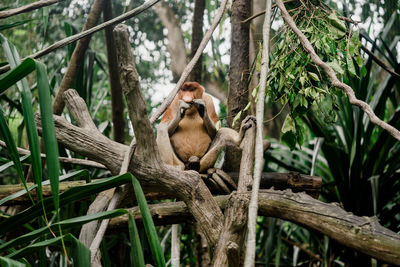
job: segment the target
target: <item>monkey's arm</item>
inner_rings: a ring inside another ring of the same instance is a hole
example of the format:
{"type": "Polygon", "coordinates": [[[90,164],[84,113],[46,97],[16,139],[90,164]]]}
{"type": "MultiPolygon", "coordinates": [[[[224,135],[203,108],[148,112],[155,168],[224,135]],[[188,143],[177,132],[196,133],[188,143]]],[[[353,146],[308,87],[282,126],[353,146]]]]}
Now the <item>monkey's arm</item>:
{"type": "Polygon", "coordinates": [[[214,105],[210,96],[206,95],[205,94],[204,99],[196,99],[194,100],[194,104],[198,111],[200,116],[203,118],[203,121],[207,131],[208,135],[213,139],[215,138],[217,131],[215,125],[215,124],[218,120],[218,118],[215,111],[214,105]]]}
{"type": "Polygon", "coordinates": [[[168,135],[171,136],[172,136],[179,124],[179,123],[184,116],[186,111],[186,110],[190,108],[190,105],[181,100],[179,100],[178,103],[178,107],[176,111],[176,113],[172,120],[168,122],[167,126],[168,130],[168,135]]]}

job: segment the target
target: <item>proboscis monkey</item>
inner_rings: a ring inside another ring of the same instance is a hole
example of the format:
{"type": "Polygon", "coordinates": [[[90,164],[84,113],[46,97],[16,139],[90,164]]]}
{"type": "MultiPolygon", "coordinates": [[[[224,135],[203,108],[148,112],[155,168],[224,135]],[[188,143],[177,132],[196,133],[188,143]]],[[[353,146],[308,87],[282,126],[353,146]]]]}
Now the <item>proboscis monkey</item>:
{"type": "Polygon", "coordinates": [[[202,172],[206,171],[214,165],[222,148],[228,145],[235,145],[239,146],[245,131],[249,126],[243,123],[239,133],[229,128],[222,128],[217,131],[215,126],[218,120],[213,101],[210,95],[204,92],[204,88],[198,82],[185,82],[170,105],[165,112],[160,123],[157,128],[157,142],[160,152],[162,158],[165,163],[176,167],[182,170],[187,169],[193,169],[202,172]]]}

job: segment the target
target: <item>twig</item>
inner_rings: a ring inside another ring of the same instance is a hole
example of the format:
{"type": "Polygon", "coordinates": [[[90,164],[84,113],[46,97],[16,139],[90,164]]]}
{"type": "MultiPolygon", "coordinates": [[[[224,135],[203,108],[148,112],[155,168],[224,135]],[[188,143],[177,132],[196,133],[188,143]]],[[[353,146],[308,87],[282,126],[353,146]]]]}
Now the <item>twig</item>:
{"type": "Polygon", "coordinates": [[[318,255],[309,250],[305,247],[305,244],[300,244],[292,241],[288,238],[284,237],[281,237],[282,240],[292,246],[296,246],[297,247],[302,251],[304,252],[312,258],[316,260],[322,262],[320,263],[324,263],[324,260],[318,255]]]}
{"type": "MultiPolygon", "coordinates": [[[[247,23],[252,20],[264,14],[265,14],[266,10],[262,11],[240,22],[244,24],[247,23]]],[[[293,2],[298,0],[289,0],[284,2],[285,4],[288,3],[293,2]]],[[[276,6],[276,4],[275,4],[270,8],[275,8],[276,6]]]]}
{"type": "Polygon", "coordinates": [[[395,71],[391,70],[389,66],[388,66],[381,60],[371,51],[366,47],[363,44],[361,47],[363,51],[364,51],[380,66],[385,70],[390,73],[390,74],[398,79],[400,79],[400,74],[396,73],[395,71]]]}
{"type": "Polygon", "coordinates": [[[254,178],[248,215],[248,233],[244,266],[251,267],[254,265],[256,249],[256,225],[258,205],[258,196],[262,171],[264,163],[263,154],[263,130],[265,89],[269,68],[269,51],[270,29],[271,7],[271,0],[266,0],[266,11],[263,28],[263,47],[261,65],[261,73],[258,100],[256,108],[256,117],[257,121],[256,128],[255,162],[254,171],[254,178]]]}
{"type": "MultiPolygon", "coordinates": [[[[28,57],[33,58],[38,58],[51,52],[59,48],[61,48],[69,44],[87,36],[92,34],[105,28],[106,27],[117,24],[128,19],[137,15],[146,10],[161,0],[149,0],[142,5],[111,20],[105,22],[94,27],[90,29],[71,36],[63,39],[38,52],[27,57],[22,60],[22,61],[28,57]]],[[[10,69],[9,64],[0,68],[0,74],[5,72],[10,69]]]]}
{"type": "Polygon", "coordinates": [[[42,7],[51,5],[58,2],[65,1],[63,0],[41,0],[27,5],[12,9],[1,11],[0,12],[0,19],[2,19],[19,14],[29,12],[38,9],[42,7]]]}
{"type": "MultiPolygon", "coordinates": [[[[107,168],[102,164],[98,163],[94,161],[82,159],[70,158],[63,157],[59,157],[59,161],[65,163],[80,165],[85,166],[98,168],[105,169],[107,168]]],[[[31,154],[30,151],[22,148],[17,147],[17,150],[19,154],[24,155],[29,155],[31,154]]],[[[5,143],[5,142],[0,140],[0,146],[5,147],[7,147],[5,143]]],[[[41,157],[44,158],[47,156],[41,152],[41,157]]]]}
{"type": "Polygon", "coordinates": [[[377,117],[371,107],[367,103],[356,98],[354,91],[351,87],[339,81],[333,69],[329,65],[322,61],[320,57],[316,53],[314,49],[311,44],[306,37],[297,27],[295,23],[283,4],[282,0],[276,0],[276,3],[280,10],[284,19],[289,26],[298,37],[304,48],[310,55],[313,62],[324,70],[331,80],[333,86],[343,90],[349,98],[349,102],[353,105],[360,107],[369,117],[371,122],[379,126],[385,130],[389,133],[395,138],[400,141],[400,131],[395,128],[377,117]]]}
{"type": "Polygon", "coordinates": [[[172,228],[171,241],[171,266],[174,267],[179,267],[180,265],[180,239],[179,228],[179,224],[174,224],[170,227],[172,228]]]}

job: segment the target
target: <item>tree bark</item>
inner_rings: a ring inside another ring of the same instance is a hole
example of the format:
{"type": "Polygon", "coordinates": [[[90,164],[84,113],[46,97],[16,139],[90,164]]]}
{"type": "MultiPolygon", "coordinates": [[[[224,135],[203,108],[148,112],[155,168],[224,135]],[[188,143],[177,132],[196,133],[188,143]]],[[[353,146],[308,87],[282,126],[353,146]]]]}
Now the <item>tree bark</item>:
{"type": "MultiPolygon", "coordinates": [[[[247,115],[247,111],[244,110],[249,101],[248,94],[249,64],[249,24],[243,24],[240,22],[250,16],[250,0],[233,0],[232,4],[231,23],[231,47],[229,79],[228,108],[227,124],[231,128],[238,130],[241,122],[247,115]],[[240,118],[233,124],[235,116],[240,112],[242,112],[240,118]]],[[[234,148],[227,148],[224,166],[224,170],[228,172],[233,171],[237,172],[238,170],[241,157],[240,151],[234,148]]]]}
{"type": "MultiPolygon", "coordinates": [[[[107,51],[108,63],[109,78],[111,98],[111,104],[113,131],[115,141],[120,143],[124,143],[125,139],[125,128],[124,109],[124,105],[122,95],[122,90],[121,85],[119,80],[118,65],[115,44],[114,38],[112,32],[114,26],[110,26],[105,28],[105,38],[107,51]]],[[[105,0],[103,12],[104,22],[113,19],[112,10],[112,0],[105,0]]]]}
{"type": "MultiPolygon", "coordinates": [[[[80,68],[82,66],[84,59],[84,55],[91,39],[91,35],[86,37],[79,40],[77,44],[71,57],[70,63],[64,76],[62,80],[57,94],[53,104],[53,113],[57,115],[61,114],[65,105],[63,99],[63,93],[68,89],[72,88],[73,85],[80,68]]],[[[93,5],[91,9],[82,31],[85,31],[95,26],[98,20],[103,9],[104,0],[96,0],[93,5]]]]}
{"type": "MultiPolygon", "coordinates": [[[[198,48],[203,37],[203,23],[205,4],[205,0],[195,0],[195,4],[192,25],[191,54],[191,58],[193,58],[198,48]]],[[[193,69],[189,77],[189,80],[199,82],[201,85],[202,81],[202,54],[193,69]]]]}
{"type": "Polygon", "coordinates": [[[255,133],[255,124],[253,120],[248,120],[250,127],[246,132],[245,136],[241,144],[243,150],[242,155],[237,192],[232,192],[229,198],[225,213],[225,221],[223,229],[221,233],[219,241],[215,251],[215,255],[213,258],[213,266],[217,267],[222,266],[239,266],[240,264],[241,248],[243,247],[246,230],[248,210],[250,199],[249,195],[245,193],[251,189],[253,181],[253,167],[254,155],[255,133]]]}
{"type": "MultiPolygon", "coordinates": [[[[270,189],[266,190],[260,190],[259,199],[259,215],[279,218],[297,223],[326,235],[342,244],[375,258],[389,263],[399,265],[400,263],[400,235],[395,233],[380,225],[376,217],[362,217],[356,216],[349,212],[344,211],[337,203],[324,203],[309,196],[303,193],[294,193],[290,190],[280,191],[270,189]]],[[[192,217],[189,211],[183,202],[176,202],[172,203],[167,203],[150,205],[150,209],[154,219],[157,224],[162,224],[179,223],[191,221],[192,217]]],[[[112,231],[120,230],[127,225],[128,218],[127,214],[122,216],[112,219],[110,224],[112,231]]],[[[221,208],[225,210],[229,197],[228,195],[215,197],[216,201],[221,208]]],[[[128,210],[135,216],[135,220],[141,221],[141,216],[138,207],[128,210]]]]}
{"type": "Polygon", "coordinates": [[[65,0],[40,0],[24,6],[12,9],[0,11],[0,19],[2,19],[19,14],[32,11],[40,8],[46,6],[63,1],[65,0]]]}

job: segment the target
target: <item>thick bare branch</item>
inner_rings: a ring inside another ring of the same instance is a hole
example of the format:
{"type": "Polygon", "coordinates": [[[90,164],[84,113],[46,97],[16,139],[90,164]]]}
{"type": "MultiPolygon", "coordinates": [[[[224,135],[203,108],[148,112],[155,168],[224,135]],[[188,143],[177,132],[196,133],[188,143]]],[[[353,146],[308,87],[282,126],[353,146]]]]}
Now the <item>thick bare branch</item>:
{"type": "Polygon", "coordinates": [[[247,124],[246,128],[249,127],[246,131],[245,136],[241,144],[242,150],[241,166],[240,170],[237,190],[230,195],[225,213],[225,219],[224,226],[219,239],[218,244],[214,253],[213,262],[213,266],[217,267],[222,266],[239,266],[240,264],[241,249],[243,246],[246,229],[248,208],[250,200],[250,196],[246,192],[251,189],[253,181],[253,164],[254,156],[255,130],[255,124],[252,118],[244,120],[242,124],[247,124]]]}
{"type": "MultiPolygon", "coordinates": [[[[156,3],[161,0],[149,0],[142,5],[113,19],[98,25],[85,31],[79,33],[63,39],[53,44],[48,47],[33,54],[27,57],[34,58],[39,58],[44,55],[48,54],[56,49],[61,48],[73,42],[83,38],[94,33],[103,29],[106,27],[117,24],[121,22],[137,15],[141,13],[149,8],[156,3]]],[[[5,72],[11,68],[7,65],[0,68],[0,74],[5,72]]]]}
{"type": "Polygon", "coordinates": [[[325,72],[329,77],[332,83],[332,85],[344,91],[348,97],[350,103],[362,109],[368,116],[371,122],[382,128],[391,134],[395,138],[400,141],[400,131],[387,123],[378,118],[375,114],[373,110],[367,103],[356,98],[355,94],[352,88],[346,84],[339,81],[334,70],[326,63],[322,61],[315,51],[311,44],[304,34],[298,29],[294,21],[286,9],[282,1],[283,0],[276,0],[276,4],[281,11],[283,17],[286,22],[292,30],[298,37],[303,47],[309,54],[313,62],[325,71],[325,72]]]}
{"type": "MultiPolygon", "coordinates": [[[[362,217],[356,216],[349,212],[344,211],[337,203],[324,203],[309,196],[303,193],[294,193],[289,190],[283,191],[270,190],[260,190],[259,199],[259,215],[279,218],[300,224],[326,235],[344,245],[354,249],[377,259],[385,261],[396,265],[400,265],[400,235],[393,232],[381,226],[376,217],[362,217]]],[[[192,218],[187,208],[183,202],[173,202],[154,205],[150,205],[150,209],[154,219],[157,224],[164,224],[186,222],[192,218]]],[[[127,214],[111,220],[111,227],[119,229],[127,224],[128,218],[127,214]]],[[[214,198],[223,210],[226,207],[229,196],[219,196],[214,198]]],[[[136,220],[141,220],[141,216],[138,208],[130,209],[136,220]]]]}
{"type": "Polygon", "coordinates": [[[47,6],[60,2],[65,0],[41,0],[29,4],[27,5],[12,9],[0,11],[0,19],[2,19],[19,14],[28,12],[47,6]]]}

